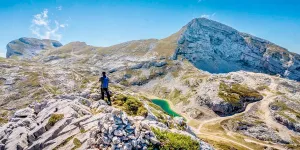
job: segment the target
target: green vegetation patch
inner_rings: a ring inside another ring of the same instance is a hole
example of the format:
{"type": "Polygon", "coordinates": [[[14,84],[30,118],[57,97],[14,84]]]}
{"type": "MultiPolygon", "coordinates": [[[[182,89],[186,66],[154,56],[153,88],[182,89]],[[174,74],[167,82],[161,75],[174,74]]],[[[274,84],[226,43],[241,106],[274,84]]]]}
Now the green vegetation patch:
{"type": "Polygon", "coordinates": [[[167,132],[169,131],[163,131],[159,129],[155,128],[152,128],[152,130],[155,134],[157,138],[161,143],[159,149],[164,150],[178,150],[182,149],[187,150],[198,150],[200,147],[199,143],[195,140],[194,141],[191,137],[177,133],[167,132]]]}
{"type": "Polygon", "coordinates": [[[63,119],[64,118],[64,114],[52,114],[49,120],[48,121],[48,125],[53,126],[54,126],[55,123],[63,119]]]}
{"type": "Polygon", "coordinates": [[[257,87],[256,90],[261,91],[266,90],[270,91],[270,88],[266,85],[261,85],[257,87]]]}
{"type": "Polygon", "coordinates": [[[151,111],[158,119],[158,120],[168,126],[168,120],[166,119],[166,115],[167,115],[165,111],[159,106],[151,102],[148,103],[148,104],[150,107],[151,111]]]}
{"type": "Polygon", "coordinates": [[[189,103],[191,101],[187,100],[193,95],[191,93],[183,94],[181,90],[175,88],[168,96],[167,99],[169,99],[172,103],[177,104],[181,102],[183,102],[184,105],[185,103],[185,105],[189,103]]]}
{"type": "Polygon", "coordinates": [[[129,115],[134,116],[147,116],[148,112],[146,108],[144,107],[142,102],[136,98],[135,97],[122,95],[120,94],[115,97],[113,101],[113,104],[116,105],[123,110],[129,115]]]}
{"type": "Polygon", "coordinates": [[[39,87],[41,86],[39,82],[39,73],[35,72],[24,72],[25,77],[26,75],[26,80],[22,81],[20,84],[20,86],[27,87],[39,87]]]}
{"type": "Polygon", "coordinates": [[[249,98],[262,99],[263,97],[258,91],[251,89],[245,85],[237,84],[232,84],[231,86],[227,85],[223,82],[221,82],[219,86],[219,91],[218,96],[224,100],[230,103],[235,104],[239,104],[241,99],[244,98],[249,98]]]}
{"type": "Polygon", "coordinates": [[[39,100],[43,98],[43,97],[47,92],[43,89],[42,88],[37,90],[32,94],[32,98],[35,100],[39,100]]]}
{"type": "Polygon", "coordinates": [[[129,86],[130,84],[128,80],[122,80],[120,83],[120,84],[125,86],[129,86]]]}
{"type": "Polygon", "coordinates": [[[165,113],[163,109],[159,106],[153,103],[154,102],[149,102],[148,105],[156,110],[158,110],[164,113],[165,113]]]}
{"type": "Polygon", "coordinates": [[[62,93],[58,87],[50,85],[44,85],[44,88],[52,94],[54,95],[58,95],[62,94],[62,93]]]}
{"type": "Polygon", "coordinates": [[[82,127],[80,127],[80,133],[85,133],[89,131],[90,130],[86,130],[82,127]]]}
{"type": "Polygon", "coordinates": [[[6,80],[1,80],[0,78],[0,86],[3,85],[4,85],[5,81],[6,80]]]}
{"type": "Polygon", "coordinates": [[[8,119],[3,117],[0,117],[0,125],[2,125],[8,123],[8,119]]]}
{"type": "Polygon", "coordinates": [[[73,139],[75,135],[69,137],[66,139],[62,141],[64,142],[61,143],[52,150],[56,150],[66,145],[69,141],[73,139]]]}
{"type": "Polygon", "coordinates": [[[81,147],[82,145],[82,144],[79,139],[75,138],[73,139],[73,143],[75,146],[70,150],[74,150],[81,147]]]}
{"type": "Polygon", "coordinates": [[[81,81],[80,88],[82,89],[86,88],[88,83],[90,82],[87,78],[83,78],[81,81]]]}
{"type": "Polygon", "coordinates": [[[225,142],[221,141],[216,141],[207,139],[203,140],[208,143],[214,147],[214,148],[222,150],[248,150],[247,148],[241,147],[241,146],[230,143],[225,142]]]}
{"type": "Polygon", "coordinates": [[[297,111],[287,106],[284,102],[279,101],[273,102],[272,105],[274,105],[280,108],[278,112],[275,112],[282,116],[286,118],[290,121],[294,123],[297,123],[297,121],[286,114],[285,113],[285,112],[289,112],[293,114],[298,118],[300,119],[300,112],[297,111]]]}
{"type": "Polygon", "coordinates": [[[141,75],[142,71],[141,70],[133,69],[126,69],[125,72],[126,75],[133,76],[137,76],[141,75]]]}

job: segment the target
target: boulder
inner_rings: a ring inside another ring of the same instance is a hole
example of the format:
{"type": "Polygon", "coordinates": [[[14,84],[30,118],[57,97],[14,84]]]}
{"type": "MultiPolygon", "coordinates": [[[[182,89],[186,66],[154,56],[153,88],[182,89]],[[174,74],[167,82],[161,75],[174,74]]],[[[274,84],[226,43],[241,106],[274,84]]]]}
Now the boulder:
{"type": "Polygon", "coordinates": [[[126,150],[132,150],[132,145],[129,143],[125,143],[123,149],[126,150]]]}
{"type": "Polygon", "coordinates": [[[140,124],[142,128],[147,130],[151,130],[151,129],[148,123],[144,121],[143,120],[140,124]]]}
{"type": "Polygon", "coordinates": [[[152,144],[160,144],[160,141],[155,138],[156,137],[152,137],[149,139],[152,144]]]}
{"type": "Polygon", "coordinates": [[[123,134],[122,130],[115,130],[114,133],[115,136],[123,136],[123,134]]]}
{"type": "Polygon", "coordinates": [[[118,137],[113,137],[112,140],[113,144],[119,144],[120,142],[120,138],[118,137]]]}
{"type": "Polygon", "coordinates": [[[30,108],[23,108],[25,109],[21,109],[15,112],[14,117],[20,118],[24,118],[28,116],[32,116],[34,112],[34,110],[30,108]]]}
{"type": "Polygon", "coordinates": [[[184,125],[184,118],[182,117],[177,117],[177,116],[173,118],[176,124],[180,125],[184,125]]]}
{"type": "Polygon", "coordinates": [[[90,96],[91,99],[96,100],[100,100],[102,98],[101,94],[96,93],[92,93],[90,96]]]}

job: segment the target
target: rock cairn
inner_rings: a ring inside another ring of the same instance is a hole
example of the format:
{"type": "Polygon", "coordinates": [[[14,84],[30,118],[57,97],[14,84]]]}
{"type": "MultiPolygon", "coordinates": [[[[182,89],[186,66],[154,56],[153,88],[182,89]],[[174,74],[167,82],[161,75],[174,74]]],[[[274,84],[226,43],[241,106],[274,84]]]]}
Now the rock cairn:
{"type": "Polygon", "coordinates": [[[155,135],[151,130],[150,126],[144,121],[137,121],[131,118],[129,119],[123,111],[115,110],[111,113],[107,114],[101,118],[98,124],[98,128],[96,130],[92,131],[90,135],[90,139],[89,143],[91,148],[106,149],[110,148],[114,150],[120,149],[125,150],[138,149],[142,149],[146,150],[150,145],[159,145],[160,143],[155,136],[155,135]]]}

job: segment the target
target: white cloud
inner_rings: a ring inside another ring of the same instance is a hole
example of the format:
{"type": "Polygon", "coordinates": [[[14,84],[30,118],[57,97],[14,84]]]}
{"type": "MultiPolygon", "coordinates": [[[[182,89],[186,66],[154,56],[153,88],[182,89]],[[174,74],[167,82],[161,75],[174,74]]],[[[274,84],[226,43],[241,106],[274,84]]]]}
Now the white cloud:
{"type": "Polygon", "coordinates": [[[215,13],[211,14],[204,14],[199,17],[204,18],[211,19],[212,18],[217,14],[215,13]]]}
{"type": "Polygon", "coordinates": [[[60,27],[63,28],[67,27],[69,25],[67,24],[60,24],[60,27]]]}
{"type": "Polygon", "coordinates": [[[61,40],[62,36],[63,35],[59,33],[59,30],[68,26],[68,24],[61,24],[56,20],[54,20],[54,25],[51,21],[48,16],[48,12],[50,12],[46,9],[44,9],[44,11],[40,13],[33,16],[32,23],[30,27],[31,32],[39,38],[44,39],[48,39],[61,40]]]}
{"type": "Polygon", "coordinates": [[[59,9],[59,11],[63,9],[63,7],[62,6],[58,6],[57,9],[58,11],[59,9]]]}

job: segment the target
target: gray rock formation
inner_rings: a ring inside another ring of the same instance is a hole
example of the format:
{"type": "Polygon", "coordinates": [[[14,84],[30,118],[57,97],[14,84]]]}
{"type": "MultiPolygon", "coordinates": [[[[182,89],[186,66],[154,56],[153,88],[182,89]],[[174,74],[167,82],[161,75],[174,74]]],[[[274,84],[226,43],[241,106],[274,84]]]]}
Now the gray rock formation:
{"type": "Polygon", "coordinates": [[[274,102],[269,106],[272,114],[272,117],[279,123],[287,127],[288,129],[293,130],[296,132],[300,132],[300,107],[299,109],[298,104],[297,100],[296,102],[288,100],[286,97],[277,97],[275,102],[274,102]]]}
{"type": "MultiPolygon", "coordinates": [[[[156,120],[149,120],[141,116],[127,116],[126,113],[114,107],[108,105],[103,101],[95,101],[74,95],[81,95],[80,94],[65,95],[61,95],[51,99],[48,99],[40,103],[33,103],[29,105],[29,107],[16,111],[9,122],[0,127],[0,148],[8,150],[23,149],[33,150],[40,149],[81,149],[83,150],[93,148],[105,149],[110,148],[114,150],[119,150],[146,149],[152,145],[159,145],[160,143],[155,134],[151,131],[151,127],[163,128],[165,130],[169,130],[167,126],[161,126],[162,123],[156,120]]],[[[185,131],[179,131],[183,134],[189,135],[201,145],[201,149],[212,150],[211,146],[195,137],[191,134],[185,131]]]]}
{"type": "Polygon", "coordinates": [[[221,81],[222,82],[216,83],[212,82],[209,84],[204,85],[200,87],[199,86],[200,92],[198,95],[196,99],[197,103],[201,105],[206,105],[212,109],[217,114],[222,116],[227,115],[231,115],[240,112],[244,111],[248,103],[252,103],[263,99],[263,96],[253,89],[249,88],[250,87],[243,86],[237,82],[233,81],[227,81],[233,83],[225,83],[221,81]],[[244,88],[244,90],[240,89],[244,88]]]}
{"type": "Polygon", "coordinates": [[[181,55],[193,63],[197,68],[214,73],[226,73],[234,71],[243,70],[273,74],[280,74],[281,76],[300,81],[300,55],[292,53],[285,49],[270,42],[238,31],[230,27],[208,19],[202,18],[192,20],[189,24],[184,27],[185,29],[178,41],[178,46],[175,54],[175,58],[181,55]]]}
{"type": "Polygon", "coordinates": [[[32,38],[28,38],[25,37],[9,42],[6,47],[7,49],[6,57],[8,58],[12,56],[20,56],[24,58],[30,58],[36,55],[40,52],[44,50],[47,50],[60,47],[63,45],[59,42],[54,40],[44,39],[43,40],[32,38]]]}
{"type": "Polygon", "coordinates": [[[117,148],[126,150],[137,149],[146,149],[151,144],[160,144],[159,140],[156,139],[155,134],[151,130],[146,122],[135,122],[133,118],[129,119],[126,114],[119,110],[115,110],[111,113],[107,114],[101,118],[98,125],[98,129],[92,132],[89,141],[92,148],[106,149],[106,148],[110,147],[113,149],[117,149],[117,148]]]}

